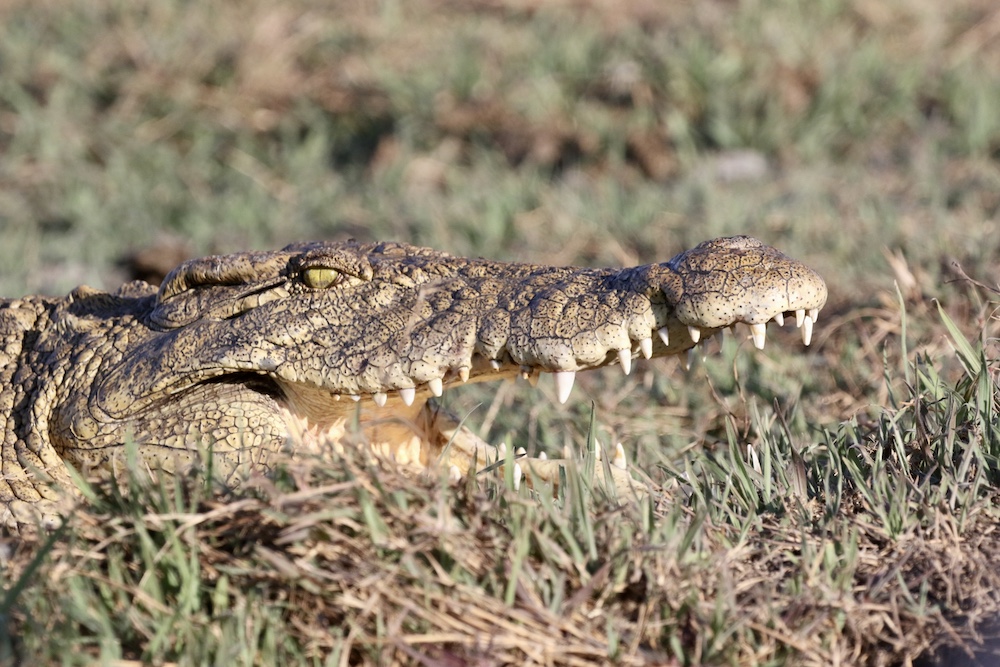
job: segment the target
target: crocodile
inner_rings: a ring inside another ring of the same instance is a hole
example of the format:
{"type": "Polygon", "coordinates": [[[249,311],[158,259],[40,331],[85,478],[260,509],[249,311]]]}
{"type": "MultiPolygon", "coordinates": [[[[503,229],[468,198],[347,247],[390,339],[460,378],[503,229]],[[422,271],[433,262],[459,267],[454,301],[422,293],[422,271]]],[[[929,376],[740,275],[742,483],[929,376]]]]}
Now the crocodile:
{"type": "MultiPolygon", "coordinates": [[[[567,401],[577,372],[617,363],[627,375],[635,359],[680,354],[727,327],[746,324],[756,348],[764,347],[766,324],[794,316],[806,345],[828,291],[815,271],[749,236],[710,240],[665,262],[620,269],[559,267],[461,257],[400,243],[316,242],[293,244],[279,251],[249,252],[189,260],[176,267],[158,288],[136,280],[111,293],[81,286],[64,297],[31,296],[0,301],[0,415],[3,425],[0,501],[6,526],[58,521],[74,488],[67,464],[80,472],[113,475],[122,469],[130,442],[151,472],[177,473],[200,463],[209,451],[213,470],[233,484],[250,471],[267,471],[288,447],[367,446],[375,458],[391,460],[408,469],[440,469],[458,477],[474,473],[494,462],[511,463],[513,455],[500,453],[434,403],[447,387],[462,383],[552,373],[559,402],[567,401]]],[[[513,476],[555,479],[562,460],[526,459],[519,450],[513,476]]],[[[631,481],[620,444],[609,467],[612,484],[626,487],[631,481]]]]}

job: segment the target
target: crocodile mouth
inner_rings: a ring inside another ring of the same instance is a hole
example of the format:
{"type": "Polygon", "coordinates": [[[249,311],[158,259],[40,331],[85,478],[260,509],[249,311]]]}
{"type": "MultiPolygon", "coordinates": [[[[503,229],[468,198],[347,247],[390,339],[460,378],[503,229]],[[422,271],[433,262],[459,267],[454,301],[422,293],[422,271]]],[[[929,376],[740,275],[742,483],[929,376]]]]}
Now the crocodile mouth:
{"type": "MultiPolygon", "coordinates": [[[[517,364],[510,359],[491,360],[475,353],[468,362],[447,372],[439,379],[421,385],[371,394],[342,394],[309,384],[290,382],[279,377],[269,377],[290,436],[297,442],[313,447],[327,446],[342,449],[345,443],[362,443],[376,456],[402,465],[423,468],[442,465],[457,477],[474,467],[480,469],[505,456],[503,450],[488,444],[435,401],[448,389],[469,383],[521,378],[536,387],[542,374],[552,374],[556,399],[561,403],[568,401],[578,370],[545,369],[517,364]]],[[[697,345],[723,333],[724,329],[679,326],[668,330],[666,326],[657,332],[658,342],[669,348],[681,344],[689,355],[696,354],[697,345]]],[[[633,350],[607,350],[605,361],[580,369],[587,370],[617,364],[626,375],[630,374],[635,359],[655,356],[650,338],[637,341],[633,350]]],[[[768,321],[780,327],[792,322],[798,327],[804,344],[810,344],[819,309],[778,312],[768,321]]],[[[747,339],[758,349],[763,349],[766,341],[766,323],[728,326],[737,337],[747,332],[747,339]]],[[[613,455],[615,464],[623,470],[626,466],[622,447],[618,444],[613,455]]],[[[516,456],[524,457],[521,449],[516,456]]]]}

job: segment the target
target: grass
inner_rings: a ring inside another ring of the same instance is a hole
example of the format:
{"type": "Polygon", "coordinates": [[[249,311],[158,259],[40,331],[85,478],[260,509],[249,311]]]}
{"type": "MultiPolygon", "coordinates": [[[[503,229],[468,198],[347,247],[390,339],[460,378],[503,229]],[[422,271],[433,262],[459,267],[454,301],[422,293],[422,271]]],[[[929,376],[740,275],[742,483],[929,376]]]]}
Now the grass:
{"type": "Polygon", "coordinates": [[[551,387],[475,386],[444,397],[486,439],[550,451],[623,441],[633,466],[655,490],[651,501],[621,508],[578,481],[563,498],[529,497],[495,481],[451,487],[435,479],[406,480],[352,458],[289,464],[283,475],[229,495],[202,483],[166,490],[137,483],[127,498],[99,486],[63,531],[44,542],[7,541],[0,641],[7,663],[411,664],[906,664],[942,645],[975,649],[997,632],[998,478],[996,299],[1000,74],[996,8],[985,0],[895,0],[875,6],[848,2],[642,3],[536,3],[529,1],[336,3],[0,2],[0,294],[64,293],[81,282],[112,289],[130,276],[119,260],[133,250],[182,240],[191,254],[274,247],[303,238],[392,238],[495,258],[598,266],[660,261],[708,237],[749,232],[817,268],[832,290],[810,350],[776,329],[762,354],[733,337],[688,372],[674,359],[639,364],[628,378],[612,370],[581,375],[569,406],[555,406],[551,387]]]}

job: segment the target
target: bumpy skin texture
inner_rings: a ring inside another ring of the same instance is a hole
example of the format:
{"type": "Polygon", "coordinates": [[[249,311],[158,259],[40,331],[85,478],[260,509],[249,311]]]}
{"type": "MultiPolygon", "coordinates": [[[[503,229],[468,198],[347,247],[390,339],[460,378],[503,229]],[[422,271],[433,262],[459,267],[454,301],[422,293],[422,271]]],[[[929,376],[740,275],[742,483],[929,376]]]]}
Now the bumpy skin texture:
{"type": "MultiPolygon", "coordinates": [[[[307,243],[275,251],[211,257],[186,262],[169,275],[159,290],[138,281],[109,294],[84,287],[63,298],[28,297],[0,302],[0,417],[4,418],[0,503],[8,509],[7,523],[58,512],[59,487],[70,487],[64,461],[80,469],[115,469],[125,441],[132,440],[151,469],[182,470],[211,448],[215,469],[235,480],[246,471],[267,468],[273,455],[293,441],[299,446],[342,445],[356,419],[371,450],[417,468],[440,464],[463,474],[497,456],[482,441],[428,401],[448,384],[555,371],[561,400],[568,394],[574,372],[617,362],[628,372],[633,357],[679,354],[722,327],[741,322],[753,325],[763,346],[763,324],[795,311],[808,330],[827,297],[824,281],[808,267],[747,236],[709,241],[664,263],[621,269],[554,267],[463,258],[401,244],[307,243]]],[[[535,462],[529,469],[542,478],[552,474],[552,462],[535,462]]],[[[628,484],[628,474],[616,469],[616,485],[628,484]]]]}

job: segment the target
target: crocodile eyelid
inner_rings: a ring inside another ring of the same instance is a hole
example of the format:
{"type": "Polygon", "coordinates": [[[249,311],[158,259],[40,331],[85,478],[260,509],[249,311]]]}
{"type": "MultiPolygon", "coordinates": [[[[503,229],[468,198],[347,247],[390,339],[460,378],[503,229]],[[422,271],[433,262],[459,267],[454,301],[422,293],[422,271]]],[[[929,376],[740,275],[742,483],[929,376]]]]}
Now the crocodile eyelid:
{"type": "Polygon", "coordinates": [[[351,276],[365,281],[373,279],[373,270],[369,259],[365,256],[360,255],[349,247],[339,247],[329,248],[320,246],[308,248],[290,259],[289,268],[289,275],[299,274],[304,277],[306,271],[313,268],[321,268],[336,272],[344,276],[351,276]]]}

